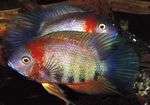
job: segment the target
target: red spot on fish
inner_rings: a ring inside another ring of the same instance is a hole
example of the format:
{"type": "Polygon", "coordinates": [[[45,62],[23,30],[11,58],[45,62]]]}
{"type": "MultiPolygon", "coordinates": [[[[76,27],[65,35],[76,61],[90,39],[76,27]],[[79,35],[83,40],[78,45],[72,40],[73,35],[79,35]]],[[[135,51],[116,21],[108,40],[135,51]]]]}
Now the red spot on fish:
{"type": "Polygon", "coordinates": [[[91,33],[96,31],[96,18],[93,17],[91,18],[86,19],[85,26],[86,32],[90,32],[91,33]]]}
{"type": "Polygon", "coordinates": [[[44,59],[43,58],[45,49],[44,46],[45,45],[43,41],[42,40],[40,41],[36,40],[32,42],[26,45],[26,46],[30,51],[32,55],[32,57],[36,59],[38,61],[40,61],[43,65],[44,59]]]}
{"type": "Polygon", "coordinates": [[[94,94],[103,92],[104,90],[105,92],[106,87],[104,83],[106,83],[105,79],[104,81],[99,80],[101,81],[88,81],[83,83],[79,82],[81,83],[76,83],[68,85],[67,86],[72,89],[79,92],[86,93],[90,93],[90,94],[94,93],[94,94]]]}
{"type": "Polygon", "coordinates": [[[29,50],[30,51],[32,56],[35,60],[36,64],[35,63],[32,69],[33,70],[29,72],[31,73],[28,73],[31,78],[37,78],[35,79],[39,78],[40,80],[41,77],[40,72],[44,72],[42,71],[45,70],[44,62],[44,58],[45,46],[44,48],[45,44],[45,41],[41,40],[35,40],[35,41],[28,43],[26,46],[29,50]]]}

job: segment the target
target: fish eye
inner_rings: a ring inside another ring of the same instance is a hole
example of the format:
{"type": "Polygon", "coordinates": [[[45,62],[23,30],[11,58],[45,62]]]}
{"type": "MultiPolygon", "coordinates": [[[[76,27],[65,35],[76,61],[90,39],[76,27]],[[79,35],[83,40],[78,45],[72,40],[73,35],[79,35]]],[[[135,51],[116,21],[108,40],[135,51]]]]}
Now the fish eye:
{"type": "Polygon", "coordinates": [[[31,62],[31,58],[27,56],[23,56],[25,57],[22,57],[22,62],[25,64],[29,64],[31,62]]]}
{"type": "Polygon", "coordinates": [[[105,24],[100,24],[99,27],[101,29],[105,29],[105,24]]]}

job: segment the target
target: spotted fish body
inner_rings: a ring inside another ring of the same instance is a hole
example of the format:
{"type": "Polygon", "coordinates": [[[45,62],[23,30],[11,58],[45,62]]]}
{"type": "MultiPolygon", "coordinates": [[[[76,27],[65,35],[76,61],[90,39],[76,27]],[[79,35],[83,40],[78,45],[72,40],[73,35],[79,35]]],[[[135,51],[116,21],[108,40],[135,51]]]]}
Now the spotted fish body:
{"type": "MultiPolygon", "coordinates": [[[[47,69],[46,72],[42,78],[47,81],[53,83],[69,84],[74,83],[78,83],[87,81],[97,79],[97,77],[96,73],[100,72],[102,73],[106,70],[100,66],[100,65],[104,66],[103,61],[99,61],[97,53],[94,50],[90,48],[86,48],[77,42],[71,42],[67,41],[71,39],[68,39],[65,40],[55,39],[55,41],[47,39],[43,41],[50,40],[51,42],[46,43],[45,50],[45,52],[43,56],[43,59],[45,59],[44,65],[46,68],[47,69]],[[68,42],[69,42],[69,46],[68,43],[68,42]],[[98,70],[97,72],[95,71],[98,70]]],[[[32,77],[36,76],[38,75],[29,75],[32,77]]],[[[28,46],[29,48],[29,50],[31,46],[28,46]]],[[[32,54],[32,51],[31,52],[32,54]]]]}

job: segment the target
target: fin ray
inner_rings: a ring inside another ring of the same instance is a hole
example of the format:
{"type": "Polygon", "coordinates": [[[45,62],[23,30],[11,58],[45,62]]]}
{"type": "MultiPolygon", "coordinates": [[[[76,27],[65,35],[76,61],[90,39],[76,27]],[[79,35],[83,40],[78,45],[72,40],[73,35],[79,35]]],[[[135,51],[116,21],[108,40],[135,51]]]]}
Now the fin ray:
{"type": "Polygon", "coordinates": [[[67,85],[68,87],[78,92],[89,94],[93,94],[108,93],[115,93],[119,94],[116,89],[115,86],[113,86],[110,82],[103,78],[102,78],[97,81],[91,81],[84,83],[75,84],[71,84],[67,85]]]}
{"type": "Polygon", "coordinates": [[[97,33],[91,33],[85,32],[69,31],[62,31],[57,32],[54,32],[49,34],[45,36],[45,38],[49,37],[53,38],[57,38],[62,39],[66,38],[71,41],[75,41],[79,43],[87,46],[92,48],[96,50],[98,54],[100,59],[102,59],[109,55],[110,52],[114,50],[114,46],[118,44],[119,42],[119,38],[117,37],[113,37],[110,35],[106,33],[101,33],[103,34],[97,33]],[[105,41],[102,39],[105,38],[105,41]],[[107,40],[107,44],[106,42],[107,40]]]}
{"type": "Polygon", "coordinates": [[[124,41],[122,43],[121,41],[119,48],[115,50],[115,51],[111,53],[107,60],[108,66],[109,71],[107,72],[106,77],[109,81],[115,85],[122,91],[127,92],[131,92],[132,90],[132,86],[135,80],[136,79],[139,72],[139,57],[132,46],[128,43],[124,41]],[[124,87],[124,84],[126,84],[126,87],[124,87]]]}
{"type": "Polygon", "coordinates": [[[61,88],[55,84],[43,83],[42,84],[42,85],[47,92],[58,97],[64,101],[65,101],[67,105],[69,105],[71,103],[73,102],[70,102],[66,97],[68,96],[66,96],[61,88]]]}
{"type": "MultiPolygon", "coordinates": [[[[4,44],[6,46],[6,49],[8,46],[12,46],[12,50],[15,50],[17,47],[22,45],[28,42],[36,37],[38,37],[40,36],[39,31],[42,27],[41,25],[45,23],[45,22],[58,16],[71,13],[80,12],[84,12],[84,10],[77,6],[75,6],[68,4],[59,4],[57,5],[53,5],[47,8],[39,9],[38,8],[30,12],[22,14],[22,15],[15,18],[14,19],[10,27],[8,28],[10,29],[7,33],[5,38],[4,36],[4,41],[2,42],[6,42],[4,44]],[[7,42],[9,43],[7,44],[5,44],[7,42]]],[[[8,50],[9,52],[9,48],[5,50],[8,50]]]]}

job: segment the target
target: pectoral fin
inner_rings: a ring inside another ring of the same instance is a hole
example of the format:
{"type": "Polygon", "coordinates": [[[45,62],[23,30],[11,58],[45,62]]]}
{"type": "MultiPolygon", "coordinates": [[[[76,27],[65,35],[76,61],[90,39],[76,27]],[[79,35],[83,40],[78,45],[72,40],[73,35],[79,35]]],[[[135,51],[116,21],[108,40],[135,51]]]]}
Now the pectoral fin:
{"type": "Polygon", "coordinates": [[[69,104],[73,105],[73,103],[69,101],[66,97],[67,97],[64,93],[62,89],[57,85],[56,84],[42,83],[42,85],[44,88],[45,89],[51,94],[52,94],[58,97],[66,102],[66,105],[71,105],[69,104]]]}

